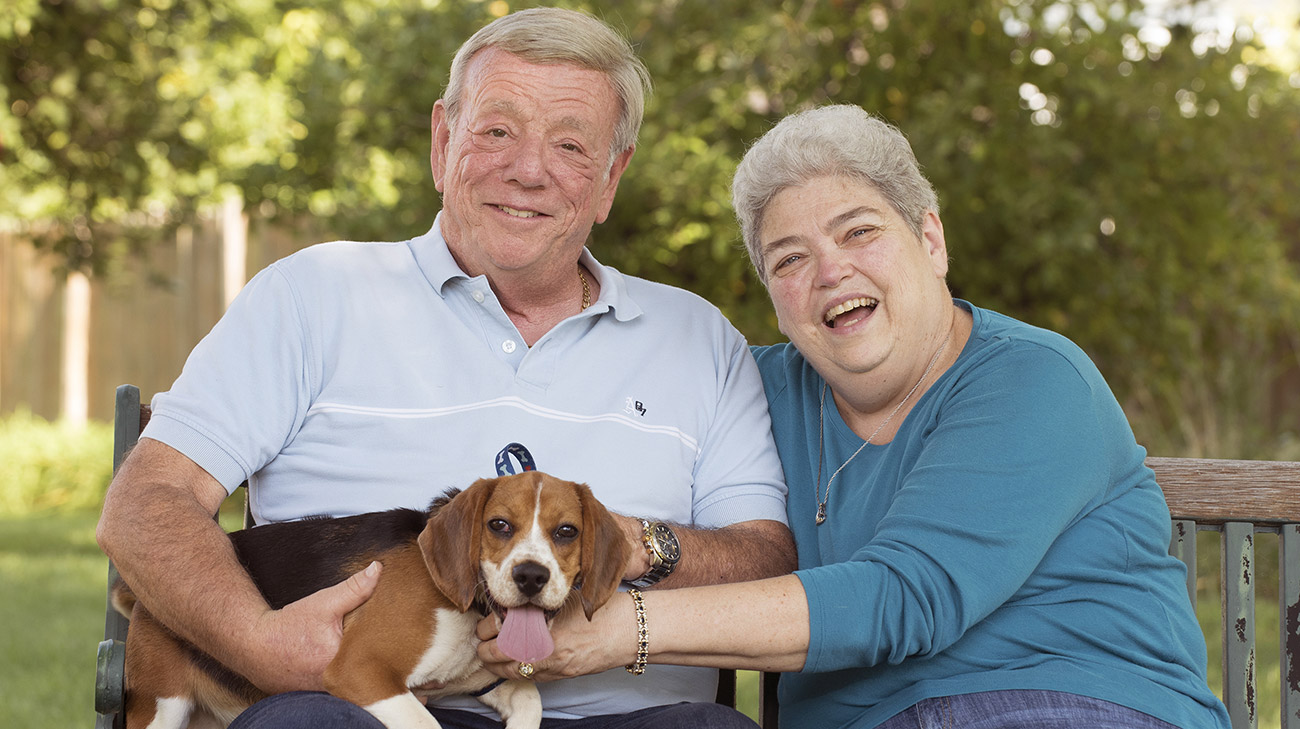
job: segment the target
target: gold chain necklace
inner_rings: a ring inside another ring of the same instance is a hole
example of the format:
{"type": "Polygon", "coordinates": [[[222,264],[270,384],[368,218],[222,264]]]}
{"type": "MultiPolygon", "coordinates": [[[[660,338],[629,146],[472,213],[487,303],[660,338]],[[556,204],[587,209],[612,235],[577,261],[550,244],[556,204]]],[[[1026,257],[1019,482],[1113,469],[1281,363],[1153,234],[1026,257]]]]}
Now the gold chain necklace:
{"type": "Polygon", "coordinates": [[[579,265],[578,275],[580,279],[582,287],[581,311],[585,311],[591,305],[590,290],[587,278],[585,276],[581,265],[579,265]]]}
{"type": "Polygon", "coordinates": [[[822,385],[819,409],[819,461],[815,497],[817,501],[816,524],[820,525],[826,521],[827,517],[826,507],[831,493],[831,486],[838,475],[875,437],[888,424],[926,379],[938,361],[940,356],[945,350],[951,338],[952,329],[950,325],[947,336],[930,361],[922,376],[889,415],[864,442],[828,479],[825,496],[821,495],[821,481],[824,451],[824,407],[826,388],[826,381],[822,385]]]}

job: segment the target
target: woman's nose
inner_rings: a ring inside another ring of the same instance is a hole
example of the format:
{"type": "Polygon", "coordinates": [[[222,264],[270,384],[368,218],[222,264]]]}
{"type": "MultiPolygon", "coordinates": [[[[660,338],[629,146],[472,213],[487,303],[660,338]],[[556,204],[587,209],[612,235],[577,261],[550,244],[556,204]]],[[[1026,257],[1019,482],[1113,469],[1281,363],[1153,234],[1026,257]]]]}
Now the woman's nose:
{"type": "Polygon", "coordinates": [[[837,246],[830,246],[816,254],[816,283],[822,287],[834,287],[851,275],[852,267],[849,253],[837,246]]]}

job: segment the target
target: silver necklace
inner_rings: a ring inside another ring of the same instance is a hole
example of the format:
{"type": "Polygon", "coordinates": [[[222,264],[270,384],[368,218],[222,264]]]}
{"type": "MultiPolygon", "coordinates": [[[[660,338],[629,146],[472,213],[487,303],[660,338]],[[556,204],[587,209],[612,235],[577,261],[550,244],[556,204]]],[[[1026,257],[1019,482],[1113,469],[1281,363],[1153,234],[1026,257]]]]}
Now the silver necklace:
{"type": "Polygon", "coordinates": [[[818,503],[816,515],[816,524],[820,525],[826,521],[827,515],[826,507],[830,496],[832,483],[839,474],[879,433],[888,424],[926,379],[936,364],[940,356],[945,350],[951,338],[951,325],[948,334],[940,347],[933,356],[921,377],[906,395],[887,417],[852,455],[831,475],[827,482],[825,496],[821,492],[821,480],[824,452],[824,407],[826,388],[826,381],[822,384],[819,408],[819,461],[815,497],[818,503]]]}

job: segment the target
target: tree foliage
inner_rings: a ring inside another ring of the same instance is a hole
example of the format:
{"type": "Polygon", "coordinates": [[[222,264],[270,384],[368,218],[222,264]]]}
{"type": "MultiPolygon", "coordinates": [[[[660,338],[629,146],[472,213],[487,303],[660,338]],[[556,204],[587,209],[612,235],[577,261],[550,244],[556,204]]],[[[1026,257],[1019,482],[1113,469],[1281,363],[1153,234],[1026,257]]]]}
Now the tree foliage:
{"type": "MultiPolygon", "coordinates": [[[[682,285],[716,302],[756,343],[780,338],[764,291],[749,271],[729,205],[729,178],[746,146],[788,112],[827,102],[855,102],[902,127],[939,192],[953,266],[949,279],[957,295],[1070,335],[1097,360],[1132,414],[1140,412],[1144,438],[1162,449],[1250,456],[1250,446],[1226,435],[1285,431],[1284,406],[1300,396],[1272,386],[1295,374],[1300,340],[1300,218],[1292,182],[1300,169],[1300,76],[1265,66],[1249,35],[1217,37],[1176,18],[1154,41],[1140,5],[1122,0],[783,0],[625,0],[616,3],[560,2],[601,16],[632,39],[657,82],[637,151],[610,220],[592,235],[597,256],[627,272],[682,285]]],[[[0,212],[74,267],[99,267],[139,245],[135,231],[184,220],[206,203],[238,193],[260,217],[313,218],[342,237],[395,239],[427,230],[439,203],[428,174],[428,114],[444,83],[451,55],[462,40],[492,17],[533,3],[414,0],[324,0],[310,4],[269,0],[21,0],[0,11],[0,212]]]]}

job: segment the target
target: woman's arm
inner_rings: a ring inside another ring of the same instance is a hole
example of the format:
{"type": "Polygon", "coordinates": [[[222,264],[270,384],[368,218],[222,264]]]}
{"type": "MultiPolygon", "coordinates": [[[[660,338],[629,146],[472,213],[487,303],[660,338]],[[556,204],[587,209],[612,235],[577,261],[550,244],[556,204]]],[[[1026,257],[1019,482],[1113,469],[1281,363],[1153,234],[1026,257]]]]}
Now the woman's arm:
{"type": "MultiPolygon", "coordinates": [[[[759,581],[643,592],[650,663],[776,671],[798,671],[803,667],[808,646],[809,625],[806,598],[800,581],[794,574],[759,581]]],[[[549,658],[534,664],[533,680],[552,680],[600,672],[634,663],[638,646],[638,625],[631,595],[619,592],[587,622],[580,611],[571,611],[557,619],[551,630],[557,648],[549,658]]],[[[518,662],[505,656],[497,648],[495,637],[499,627],[492,616],[479,623],[480,657],[492,672],[505,678],[518,678],[518,662]]]]}

